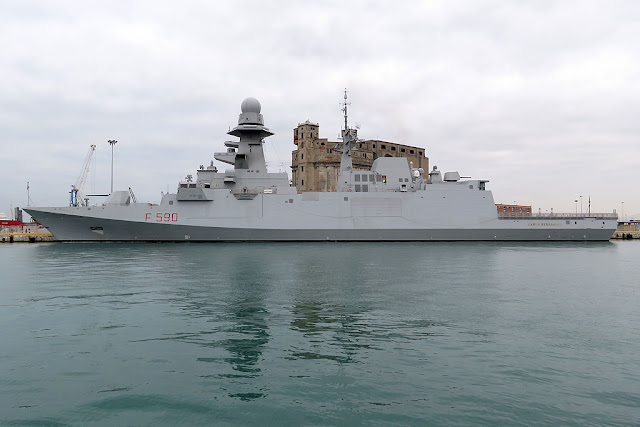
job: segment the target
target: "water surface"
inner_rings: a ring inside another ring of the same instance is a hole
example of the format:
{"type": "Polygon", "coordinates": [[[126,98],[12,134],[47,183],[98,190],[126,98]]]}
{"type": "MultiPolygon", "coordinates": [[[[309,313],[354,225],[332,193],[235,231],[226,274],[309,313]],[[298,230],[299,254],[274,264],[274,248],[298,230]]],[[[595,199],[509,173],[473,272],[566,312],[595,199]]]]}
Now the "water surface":
{"type": "Polygon", "coordinates": [[[408,243],[146,244],[17,244],[0,246],[0,337],[0,425],[171,425],[180,424],[405,425],[409,424],[490,425],[502,424],[627,425],[640,421],[640,266],[640,243],[622,242],[610,243],[408,243]]]}

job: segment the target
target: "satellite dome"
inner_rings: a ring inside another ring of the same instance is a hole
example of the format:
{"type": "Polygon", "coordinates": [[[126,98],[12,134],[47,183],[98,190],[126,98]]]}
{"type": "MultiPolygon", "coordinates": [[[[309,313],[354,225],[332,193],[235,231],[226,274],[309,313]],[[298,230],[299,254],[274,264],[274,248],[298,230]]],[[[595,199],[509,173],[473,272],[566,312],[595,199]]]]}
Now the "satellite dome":
{"type": "Polygon", "coordinates": [[[261,105],[260,103],[257,99],[250,97],[244,100],[241,105],[241,109],[242,113],[255,113],[259,114],[261,110],[261,105]]]}

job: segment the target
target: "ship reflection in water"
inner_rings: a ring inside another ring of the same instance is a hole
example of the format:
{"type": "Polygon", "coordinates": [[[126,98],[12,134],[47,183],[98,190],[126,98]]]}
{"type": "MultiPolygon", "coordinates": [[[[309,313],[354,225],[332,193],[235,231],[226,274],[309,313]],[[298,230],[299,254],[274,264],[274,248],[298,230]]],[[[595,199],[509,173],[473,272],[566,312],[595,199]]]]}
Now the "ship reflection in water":
{"type": "MultiPolygon", "coordinates": [[[[228,312],[224,314],[225,323],[230,322],[227,327],[222,327],[225,337],[216,344],[226,350],[228,355],[222,358],[233,369],[234,373],[225,373],[219,374],[220,378],[230,379],[230,384],[234,384],[234,379],[241,379],[240,388],[250,387],[248,391],[230,391],[228,396],[245,400],[260,398],[265,396],[268,390],[263,387],[252,385],[251,379],[261,375],[262,370],[261,365],[264,348],[268,343],[270,337],[267,318],[268,313],[263,300],[260,296],[263,290],[260,283],[250,283],[244,282],[240,279],[238,283],[240,295],[236,295],[228,304],[228,312]]],[[[205,359],[199,358],[203,362],[205,359]]]]}
{"type": "MultiPolygon", "coordinates": [[[[252,245],[249,252],[247,245],[206,246],[207,255],[188,250],[189,256],[173,265],[185,279],[189,277],[195,265],[210,265],[211,273],[205,281],[186,280],[175,289],[181,308],[181,315],[200,325],[199,332],[173,334],[173,339],[200,346],[196,360],[203,363],[199,377],[233,398],[248,400],[263,398],[269,394],[273,377],[287,377],[294,381],[312,381],[310,372],[326,372],[338,388],[356,380],[360,368],[351,369],[349,373],[339,366],[347,364],[366,364],[368,359],[386,353],[392,354],[397,348],[417,340],[426,340],[447,334],[452,325],[445,321],[432,319],[439,317],[437,311],[422,313],[397,313],[388,310],[388,293],[394,294],[394,286],[384,274],[380,275],[375,260],[385,255],[387,248],[374,244],[352,244],[352,250],[304,244],[252,245]],[[289,360],[289,365],[274,365],[264,361],[274,359],[289,360]],[[297,255],[283,259],[280,250],[297,255]],[[215,266],[208,259],[216,259],[215,266]]],[[[397,266],[405,270],[418,266],[423,255],[419,252],[409,250],[397,266]]],[[[393,297],[400,305],[414,299],[410,294],[398,294],[393,297]]],[[[490,262],[492,252],[489,248],[483,262],[490,262]]],[[[434,262],[441,258],[438,252],[433,252],[434,262]]],[[[428,299],[423,304],[431,305],[428,299]]]]}
{"type": "Polygon", "coordinates": [[[263,353],[269,342],[270,336],[268,322],[269,313],[265,305],[265,299],[271,285],[259,273],[251,263],[237,262],[237,252],[224,250],[218,260],[214,278],[197,283],[190,283],[188,287],[181,287],[181,296],[186,304],[183,308],[188,318],[203,321],[206,328],[187,338],[176,336],[180,340],[199,345],[205,349],[196,359],[200,362],[204,362],[200,376],[204,381],[210,381],[231,397],[243,400],[250,400],[265,397],[269,391],[258,381],[254,381],[263,374],[263,353]]]}

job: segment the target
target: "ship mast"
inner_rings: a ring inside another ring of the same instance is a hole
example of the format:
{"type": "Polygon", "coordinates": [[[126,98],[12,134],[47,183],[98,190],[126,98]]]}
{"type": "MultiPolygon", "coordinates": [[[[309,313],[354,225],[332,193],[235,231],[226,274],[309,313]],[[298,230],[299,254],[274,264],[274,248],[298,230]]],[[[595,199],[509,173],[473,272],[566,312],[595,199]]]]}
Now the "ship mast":
{"type": "Polygon", "coordinates": [[[347,108],[350,103],[347,102],[347,91],[345,88],[343,106],[342,110],[344,114],[344,128],[342,136],[343,142],[335,150],[342,153],[338,180],[337,191],[342,192],[350,191],[352,186],[352,162],[351,149],[352,151],[351,143],[356,141],[353,137],[351,129],[348,126],[348,115],[347,108]]]}
{"type": "Polygon", "coordinates": [[[344,126],[345,132],[348,128],[348,121],[347,106],[351,104],[347,102],[347,91],[345,87],[344,95],[344,99],[342,111],[344,112],[344,120],[345,124],[344,126]]]}

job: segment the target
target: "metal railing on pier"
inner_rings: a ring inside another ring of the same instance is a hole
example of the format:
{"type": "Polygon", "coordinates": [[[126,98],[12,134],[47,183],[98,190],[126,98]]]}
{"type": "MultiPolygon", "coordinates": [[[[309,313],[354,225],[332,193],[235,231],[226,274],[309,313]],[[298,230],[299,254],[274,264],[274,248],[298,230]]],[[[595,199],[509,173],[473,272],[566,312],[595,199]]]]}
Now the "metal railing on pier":
{"type": "Polygon", "coordinates": [[[534,214],[530,213],[510,212],[498,212],[498,219],[582,219],[586,218],[605,219],[617,219],[618,217],[617,213],[542,213],[534,214]]]}

